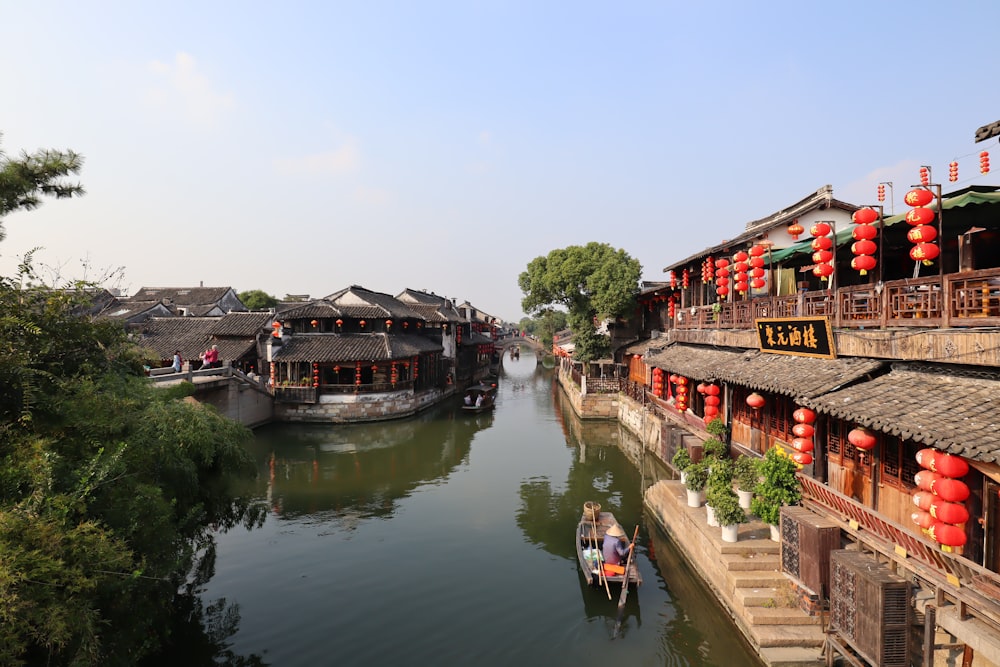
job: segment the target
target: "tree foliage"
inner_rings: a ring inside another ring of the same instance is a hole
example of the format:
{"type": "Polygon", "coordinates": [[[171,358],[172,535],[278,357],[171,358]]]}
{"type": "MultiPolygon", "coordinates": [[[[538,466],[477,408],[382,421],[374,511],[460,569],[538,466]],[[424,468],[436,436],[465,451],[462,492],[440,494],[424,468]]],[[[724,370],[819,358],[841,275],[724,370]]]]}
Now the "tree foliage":
{"type": "Polygon", "coordinates": [[[575,356],[585,362],[605,355],[608,350],[607,338],[596,333],[595,321],[629,315],[635,308],[635,299],[642,270],[641,264],[622,250],[617,250],[606,244],[591,242],[584,246],[571,246],[550,251],[548,255],[536,257],[519,276],[518,283],[524,295],[522,307],[526,313],[535,314],[553,306],[562,306],[568,312],[568,324],[574,334],[575,356]]]}
{"type": "Polygon", "coordinates": [[[259,289],[241,292],[237,295],[241,302],[250,310],[262,310],[275,307],[280,302],[277,298],[259,289]]]}
{"type": "MultiPolygon", "coordinates": [[[[71,151],[40,150],[33,153],[22,152],[18,159],[9,158],[0,149],[0,220],[9,213],[19,210],[31,210],[40,205],[43,196],[58,198],[66,198],[85,194],[81,184],[66,182],[65,177],[79,172],[83,162],[83,157],[71,151]]],[[[0,241],[6,236],[0,221],[0,241]]]]}
{"type": "MultiPolygon", "coordinates": [[[[225,487],[229,474],[255,472],[244,444],[250,431],[191,400],[181,400],[185,390],[158,390],[149,385],[142,372],[143,359],[118,323],[86,318],[94,285],[74,284],[55,289],[35,281],[28,257],[17,276],[0,279],[0,665],[133,665],[167,640],[167,618],[209,574],[215,549],[210,525],[217,529],[261,523],[266,509],[245,498],[232,498],[225,487]]],[[[37,206],[37,194],[68,196],[82,192],[78,186],[54,186],[43,174],[58,175],[74,163],[48,164],[39,156],[35,178],[4,163],[0,180],[0,201],[4,211],[37,206]]]]}
{"type": "Polygon", "coordinates": [[[568,317],[564,311],[550,308],[540,310],[535,316],[522,318],[520,328],[530,334],[535,335],[546,349],[551,349],[555,333],[567,327],[568,317]]]}

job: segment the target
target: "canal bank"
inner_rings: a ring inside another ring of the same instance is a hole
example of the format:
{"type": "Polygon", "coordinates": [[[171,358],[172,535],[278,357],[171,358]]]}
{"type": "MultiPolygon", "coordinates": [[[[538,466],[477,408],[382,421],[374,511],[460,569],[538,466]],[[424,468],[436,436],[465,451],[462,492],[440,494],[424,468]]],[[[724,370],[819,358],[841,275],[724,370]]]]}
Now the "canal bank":
{"type": "MultiPolygon", "coordinates": [[[[644,489],[644,509],[663,533],[669,536],[694,570],[709,587],[747,641],[765,664],[774,667],[800,667],[820,665],[824,638],[823,616],[809,614],[800,607],[800,601],[790,581],[781,571],[779,543],[771,540],[769,525],[755,520],[740,526],[737,543],[723,542],[720,529],[708,525],[705,507],[687,507],[685,487],[678,481],[661,480],[644,489]]],[[[700,434],[689,424],[676,424],[668,417],[661,416],[621,393],[584,393],[567,371],[560,368],[557,378],[575,412],[583,419],[615,419],[639,438],[645,450],[666,465],[670,439],[679,439],[697,447],[709,434],[700,434]]]]}

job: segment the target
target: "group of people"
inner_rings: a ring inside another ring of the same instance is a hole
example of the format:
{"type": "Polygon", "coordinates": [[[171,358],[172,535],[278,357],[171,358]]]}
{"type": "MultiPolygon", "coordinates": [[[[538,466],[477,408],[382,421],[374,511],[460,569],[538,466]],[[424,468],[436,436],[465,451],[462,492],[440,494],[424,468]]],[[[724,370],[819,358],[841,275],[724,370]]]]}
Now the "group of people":
{"type": "MultiPolygon", "coordinates": [[[[484,399],[484,394],[480,393],[475,399],[474,403],[475,407],[481,407],[484,399]]],[[[466,406],[472,406],[473,402],[472,395],[468,392],[464,397],[464,402],[466,406]]]]}
{"type": "MultiPolygon", "coordinates": [[[[217,345],[213,345],[204,351],[200,356],[202,363],[201,368],[205,369],[221,367],[217,345]]],[[[183,367],[183,360],[179,350],[174,351],[171,367],[175,373],[181,372],[183,367]]]]}

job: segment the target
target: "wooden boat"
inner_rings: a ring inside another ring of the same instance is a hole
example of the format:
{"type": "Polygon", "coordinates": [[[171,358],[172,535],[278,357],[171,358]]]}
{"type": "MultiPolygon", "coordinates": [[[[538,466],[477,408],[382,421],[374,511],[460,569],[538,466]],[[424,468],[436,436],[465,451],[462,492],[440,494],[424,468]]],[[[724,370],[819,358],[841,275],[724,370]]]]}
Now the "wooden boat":
{"type": "Polygon", "coordinates": [[[469,387],[463,394],[463,403],[462,408],[464,411],[477,412],[481,412],[495,408],[495,400],[497,390],[495,386],[482,384],[469,387]]]}
{"type": "MultiPolygon", "coordinates": [[[[602,553],[604,537],[608,529],[617,523],[613,514],[609,512],[599,512],[596,520],[592,521],[592,515],[585,511],[578,525],[576,532],[576,549],[580,565],[588,585],[603,587],[603,580],[599,575],[597,563],[592,556],[594,548],[598,554],[602,553]],[[594,538],[594,529],[596,523],[596,548],[594,538]]],[[[642,584],[642,577],[638,571],[634,558],[629,568],[628,584],[637,586],[642,584]]],[[[624,573],[620,574],[609,572],[607,568],[613,567],[606,565],[607,583],[621,585],[624,579],[624,573]]],[[[603,556],[599,562],[603,564],[603,556]]]]}

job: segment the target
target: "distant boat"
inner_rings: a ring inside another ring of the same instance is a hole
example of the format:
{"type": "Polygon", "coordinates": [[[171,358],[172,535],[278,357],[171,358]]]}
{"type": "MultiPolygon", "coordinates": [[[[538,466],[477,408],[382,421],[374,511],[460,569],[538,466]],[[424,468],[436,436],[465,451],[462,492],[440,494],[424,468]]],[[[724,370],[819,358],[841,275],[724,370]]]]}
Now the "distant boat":
{"type": "Polygon", "coordinates": [[[465,411],[481,412],[495,408],[496,387],[484,384],[480,384],[469,387],[464,393],[462,409],[465,411]]]}

